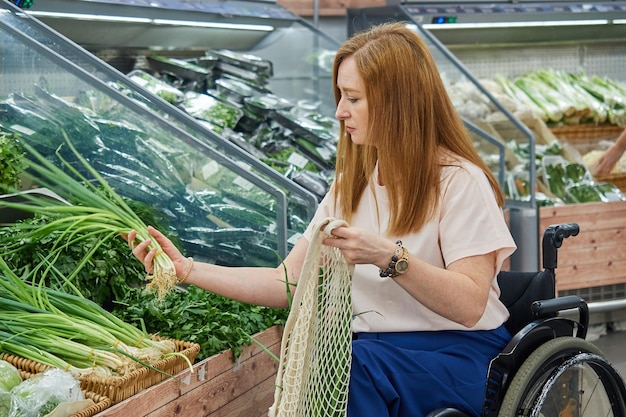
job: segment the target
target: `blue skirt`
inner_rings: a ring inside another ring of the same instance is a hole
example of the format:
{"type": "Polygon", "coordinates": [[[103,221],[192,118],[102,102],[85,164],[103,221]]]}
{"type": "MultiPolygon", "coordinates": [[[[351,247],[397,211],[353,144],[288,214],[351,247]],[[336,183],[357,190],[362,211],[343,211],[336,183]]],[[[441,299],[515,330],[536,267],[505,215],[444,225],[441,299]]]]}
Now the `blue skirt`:
{"type": "Polygon", "coordinates": [[[424,417],[433,410],[444,407],[455,407],[471,415],[481,416],[487,371],[491,359],[501,352],[511,338],[509,332],[502,326],[494,330],[486,331],[454,331],[387,333],[358,333],[352,343],[352,361],[347,417],[424,417]]]}

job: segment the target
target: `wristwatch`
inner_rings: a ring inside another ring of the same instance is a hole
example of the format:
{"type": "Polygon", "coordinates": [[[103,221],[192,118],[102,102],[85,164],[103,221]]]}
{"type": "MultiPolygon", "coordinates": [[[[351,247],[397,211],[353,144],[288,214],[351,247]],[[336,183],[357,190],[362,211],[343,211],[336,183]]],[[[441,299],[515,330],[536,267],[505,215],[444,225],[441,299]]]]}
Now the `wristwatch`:
{"type": "Polygon", "coordinates": [[[402,246],[402,254],[400,258],[395,262],[394,269],[391,275],[392,279],[407,272],[409,267],[408,256],[408,250],[402,246]]]}
{"type": "Polygon", "coordinates": [[[403,274],[407,271],[409,267],[408,258],[409,254],[407,249],[402,246],[402,242],[398,240],[396,243],[397,247],[395,252],[388,267],[384,270],[380,269],[380,277],[388,277],[395,278],[403,274]]]}

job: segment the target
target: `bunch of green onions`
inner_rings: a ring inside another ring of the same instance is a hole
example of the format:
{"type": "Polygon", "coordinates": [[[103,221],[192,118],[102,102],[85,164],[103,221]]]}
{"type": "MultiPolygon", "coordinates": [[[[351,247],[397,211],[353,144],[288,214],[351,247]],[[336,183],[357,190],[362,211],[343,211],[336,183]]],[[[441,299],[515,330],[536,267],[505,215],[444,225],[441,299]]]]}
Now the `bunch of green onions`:
{"type": "Polygon", "coordinates": [[[159,340],[152,338],[144,331],[119,319],[111,313],[86,298],[50,289],[32,279],[38,271],[38,267],[23,277],[16,276],[0,256],[0,351],[12,354],[50,366],[66,370],[78,376],[93,375],[103,377],[127,375],[141,365],[157,370],[151,365],[166,355],[179,355],[190,361],[176,350],[176,344],[171,340],[159,340]]]}
{"type": "MultiPolygon", "coordinates": [[[[49,258],[54,259],[56,249],[73,245],[80,245],[84,240],[96,236],[102,241],[126,235],[132,230],[136,230],[138,243],[150,239],[147,226],[107,182],[76,149],[64,131],[65,142],[82,165],[96,180],[96,184],[92,183],[67,161],[61,155],[58,148],[56,154],[67,172],[51,162],[23,140],[20,145],[36,160],[29,160],[28,167],[33,172],[25,171],[26,175],[42,186],[51,190],[72,204],[66,204],[26,193],[21,194],[30,201],[26,203],[11,202],[0,199],[0,205],[43,215],[57,214],[61,216],[45,225],[23,224],[23,238],[28,241],[35,242],[55,231],[61,232],[49,258]]],[[[146,275],[147,289],[156,290],[158,298],[162,298],[175,286],[177,278],[174,265],[170,258],[164,253],[156,240],[151,239],[150,249],[156,247],[157,253],[154,259],[154,270],[146,275]]],[[[16,242],[12,247],[3,248],[4,253],[20,250],[20,243],[16,242]]],[[[94,253],[99,248],[96,244],[90,252],[94,253]]],[[[76,269],[83,266],[85,262],[76,269]]]]}

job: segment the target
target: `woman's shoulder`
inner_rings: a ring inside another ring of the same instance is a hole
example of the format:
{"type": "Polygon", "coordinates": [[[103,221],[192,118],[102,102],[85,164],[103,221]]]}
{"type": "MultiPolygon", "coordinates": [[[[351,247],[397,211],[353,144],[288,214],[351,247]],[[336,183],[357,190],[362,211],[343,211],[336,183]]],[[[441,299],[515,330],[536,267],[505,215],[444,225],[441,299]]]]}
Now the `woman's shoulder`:
{"type": "Polygon", "coordinates": [[[472,162],[458,155],[452,153],[448,151],[440,152],[441,176],[443,180],[458,175],[460,175],[472,177],[477,175],[484,176],[483,170],[478,166],[472,162]]]}

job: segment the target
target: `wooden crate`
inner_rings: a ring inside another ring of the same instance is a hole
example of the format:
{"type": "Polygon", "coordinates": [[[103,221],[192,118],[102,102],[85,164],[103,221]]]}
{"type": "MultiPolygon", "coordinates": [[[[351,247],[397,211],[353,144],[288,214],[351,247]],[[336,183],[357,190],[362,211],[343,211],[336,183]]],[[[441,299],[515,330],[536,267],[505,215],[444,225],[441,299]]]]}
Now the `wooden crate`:
{"type": "Polygon", "coordinates": [[[545,230],[549,225],[561,223],[574,222],[580,224],[580,232],[578,236],[566,239],[558,252],[558,264],[556,272],[556,283],[557,291],[570,290],[626,283],[626,201],[605,203],[590,203],[540,208],[540,230],[545,230]]]}
{"type": "MultiPolygon", "coordinates": [[[[242,354],[234,362],[231,350],[221,353],[201,361],[193,366],[193,372],[186,370],[178,374],[176,379],[167,379],[119,403],[96,415],[98,417],[169,417],[177,415],[188,417],[265,417],[269,408],[272,404],[275,388],[274,384],[278,366],[277,360],[254,342],[251,346],[245,347],[242,354]]],[[[255,335],[255,339],[275,355],[279,355],[282,327],[275,326],[255,335]]]]}

